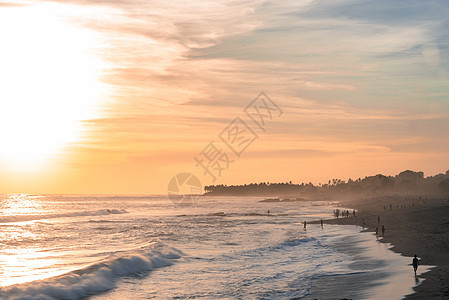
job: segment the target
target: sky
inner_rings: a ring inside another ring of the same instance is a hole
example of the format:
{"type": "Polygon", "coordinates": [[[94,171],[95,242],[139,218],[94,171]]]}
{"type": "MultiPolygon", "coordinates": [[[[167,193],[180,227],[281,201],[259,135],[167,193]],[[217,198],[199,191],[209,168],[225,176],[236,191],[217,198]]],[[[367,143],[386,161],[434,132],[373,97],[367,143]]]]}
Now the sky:
{"type": "Polygon", "coordinates": [[[282,1],[237,0],[229,1],[134,0],[0,1],[0,193],[165,194],[171,179],[179,173],[194,174],[203,185],[266,182],[324,183],[333,178],[352,179],[378,174],[393,175],[407,169],[423,171],[427,177],[449,170],[449,4],[445,1],[286,0],[282,1]]]}

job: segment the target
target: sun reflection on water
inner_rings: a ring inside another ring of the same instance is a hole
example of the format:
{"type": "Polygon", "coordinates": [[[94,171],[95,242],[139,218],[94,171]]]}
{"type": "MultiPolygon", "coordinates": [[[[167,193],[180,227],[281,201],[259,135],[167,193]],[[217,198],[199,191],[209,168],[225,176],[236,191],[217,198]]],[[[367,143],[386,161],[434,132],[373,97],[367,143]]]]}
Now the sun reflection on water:
{"type": "Polygon", "coordinates": [[[4,199],[1,200],[0,205],[0,210],[1,208],[0,214],[5,216],[28,215],[40,214],[43,210],[43,196],[37,196],[22,194],[12,194],[14,195],[9,195],[4,199]]]}
{"type": "Polygon", "coordinates": [[[0,253],[0,263],[2,267],[0,270],[0,276],[2,277],[1,286],[6,286],[45,278],[49,276],[49,269],[52,269],[52,266],[56,265],[59,261],[56,259],[49,257],[47,253],[41,252],[41,248],[23,248],[19,247],[6,252],[2,251],[0,253]]]}
{"type": "MultiPolygon", "coordinates": [[[[6,286],[41,279],[55,275],[53,271],[59,270],[55,267],[61,262],[50,253],[44,250],[39,245],[39,240],[46,238],[41,231],[37,228],[38,222],[34,221],[24,221],[26,222],[0,223],[0,286],[6,286]]],[[[42,214],[46,212],[45,208],[44,197],[20,194],[2,196],[0,199],[0,216],[7,217],[16,217],[42,214]]]]}

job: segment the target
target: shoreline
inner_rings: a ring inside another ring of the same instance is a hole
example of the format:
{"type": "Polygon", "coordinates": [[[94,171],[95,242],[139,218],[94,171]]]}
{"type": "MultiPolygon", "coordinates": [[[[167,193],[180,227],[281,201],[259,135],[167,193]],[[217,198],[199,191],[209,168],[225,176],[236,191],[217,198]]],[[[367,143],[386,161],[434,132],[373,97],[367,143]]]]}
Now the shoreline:
{"type": "MultiPolygon", "coordinates": [[[[411,293],[413,287],[416,283],[409,265],[409,258],[401,255],[393,251],[389,250],[389,244],[382,243],[378,243],[371,232],[362,231],[357,227],[353,225],[345,225],[329,224],[324,226],[323,232],[326,232],[326,243],[339,252],[342,257],[347,255],[352,259],[344,265],[347,269],[337,273],[330,273],[320,277],[315,277],[310,287],[311,293],[298,299],[310,300],[317,299],[364,299],[368,300],[387,299],[402,299],[406,295],[411,293]],[[335,298],[337,294],[339,298],[335,298]]],[[[429,268],[422,268],[420,272],[426,272],[429,268]]]]}
{"type": "MultiPolygon", "coordinates": [[[[350,225],[362,226],[362,219],[365,220],[365,231],[373,233],[378,226],[379,234],[378,242],[391,244],[390,250],[408,257],[412,257],[417,254],[422,265],[433,267],[429,271],[419,275],[418,278],[426,280],[413,288],[414,293],[406,295],[404,299],[449,299],[449,204],[447,200],[439,198],[422,198],[418,197],[410,199],[397,196],[386,196],[367,199],[351,200],[340,200],[341,208],[352,208],[356,210],[356,218],[354,218],[351,211],[348,217],[323,220],[325,224],[350,225]],[[381,227],[385,225],[385,236],[382,236],[381,227]]],[[[309,224],[319,224],[320,221],[314,221],[309,224]]],[[[413,272],[411,266],[409,272],[413,272]]]]}

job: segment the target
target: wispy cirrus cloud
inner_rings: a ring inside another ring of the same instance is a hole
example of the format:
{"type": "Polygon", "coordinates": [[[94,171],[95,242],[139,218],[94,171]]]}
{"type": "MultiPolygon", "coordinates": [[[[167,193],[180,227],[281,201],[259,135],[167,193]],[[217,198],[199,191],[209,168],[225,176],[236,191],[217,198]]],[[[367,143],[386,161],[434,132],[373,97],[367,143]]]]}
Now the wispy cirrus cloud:
{"type": "MultiPolygon", "coordinates": [[[[109,101],[104,108],[104,117],[86,121],[85,139],[74,145],[71,152],[84,153],[76,156],[77,168],[82,168],[83,163],[138,170],[148,163],[162,174],[173,171],[181,164],[187,164],[193,152],[199,151],[223,129],[263,89],[284,109],[285,114],[270,127],[265,137],[248,152],[254,156],[240,170],[246,176],[257,177],[262,170],[252,173],[249,163],[256,164],[267,157],[280,168],[289,169],[296,163],[309,166],[305,173],[314,169],[315,178],[330,165],[344,173],[359,172],[364,160],[368,161],[367,170],[400,168],[417,158],[428,163],[430,172],[438,166],[437,159],[449,162],[449,157],[442,155],[447,146],[445,129],[449,124],[449,85],[449,5],[444,1],[392,1],[346,0],[324,1],[308,0],[266,1],[252,0],[222,1],[202,0],[197,1],[75,0],[71,1],[24,1],[20,4],[35,5],[39,3],[69,7],[71,12],[62,16],[74,24],[98,32],[102,46],[98,53],[107,63],[102,79],[113,88],[109,101]]],[[[12,2],[0,2],[1,7],[12,2]]]]}

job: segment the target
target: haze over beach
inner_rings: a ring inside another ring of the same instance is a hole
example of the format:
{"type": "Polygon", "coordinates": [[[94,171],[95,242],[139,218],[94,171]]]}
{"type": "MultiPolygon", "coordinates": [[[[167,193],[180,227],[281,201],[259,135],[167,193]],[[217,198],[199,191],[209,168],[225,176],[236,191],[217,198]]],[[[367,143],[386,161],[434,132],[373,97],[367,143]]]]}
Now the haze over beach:
{"type": "Polygon", "coordinates": [[[0,0],[0,299],[148,299],[152,298],[301,299],[445,299],[449,298],[448,236],[449,224],[449,4],[445,1],[295,0],[195,1],[0,0]],[[410,264],[416,253],[421,261],[416,276],[410,264]],[[343,219],[335,212],[346,212],[343,219]]]}

